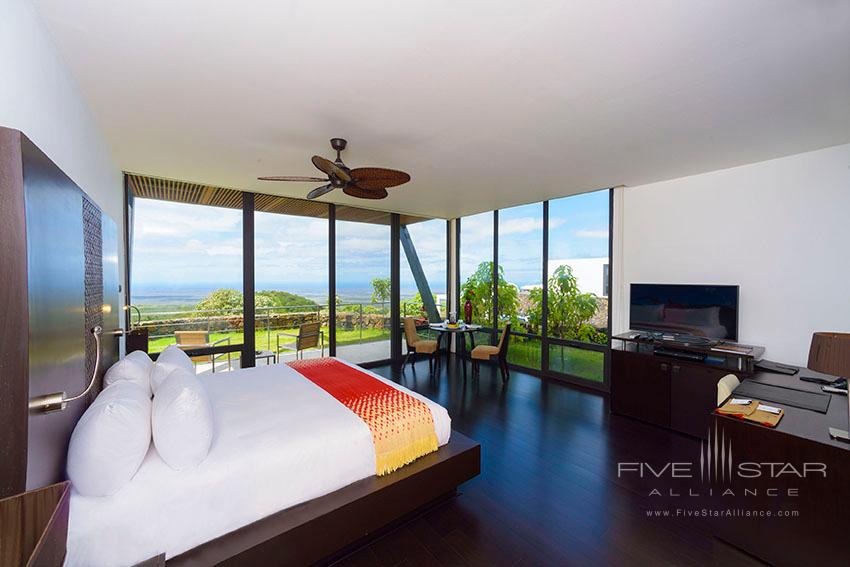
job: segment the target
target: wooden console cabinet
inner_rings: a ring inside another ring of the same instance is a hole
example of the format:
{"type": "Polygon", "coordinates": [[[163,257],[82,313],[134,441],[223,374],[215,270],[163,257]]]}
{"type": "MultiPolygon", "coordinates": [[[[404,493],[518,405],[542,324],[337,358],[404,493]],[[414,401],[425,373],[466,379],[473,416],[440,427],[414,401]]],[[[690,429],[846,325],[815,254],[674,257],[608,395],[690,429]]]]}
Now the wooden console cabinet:
{"type": "Polygon", "coordinates": [[[672,348],[669,344],[641,341],[634,332],[614,337],[615,343],[612,349],[611,394],[611,411],[704,439],[709,429],[711,411],[716,407],[718,381],[724,376],[731,373],[742,379],[752,373],[754,356],[760,356],[763,351],[760,347],[747,347],[748,353],[734,353],[718,351],[709,347],[691,347],[679,345],[674,347],[707,356],[707,362],[696,362],[660,355],[655,351],[659,347],[672,348]]]}

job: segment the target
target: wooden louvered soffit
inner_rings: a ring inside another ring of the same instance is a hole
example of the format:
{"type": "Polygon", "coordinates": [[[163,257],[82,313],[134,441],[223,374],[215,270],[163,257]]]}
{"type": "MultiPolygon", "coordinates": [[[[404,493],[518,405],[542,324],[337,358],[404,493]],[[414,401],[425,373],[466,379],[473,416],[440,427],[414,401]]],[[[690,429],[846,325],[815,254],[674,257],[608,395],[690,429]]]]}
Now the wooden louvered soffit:
{"type": "MultiPolygon", "coordinates": [[[[242,190],[234,189],[127,173],[128,186],[135,197],[183,203],[242,209],[242,190]]],[[[329,207],[327,203],[283,196],[255,193],[255,211],[315,218],[329,218],[329,207]]],[[[337,219],[374,224],[390,224],[390,213],[342,205],[337,206],[337,219]]],[[[401,214],[401,224],[411,224],[429,219],[401,214]]]]}

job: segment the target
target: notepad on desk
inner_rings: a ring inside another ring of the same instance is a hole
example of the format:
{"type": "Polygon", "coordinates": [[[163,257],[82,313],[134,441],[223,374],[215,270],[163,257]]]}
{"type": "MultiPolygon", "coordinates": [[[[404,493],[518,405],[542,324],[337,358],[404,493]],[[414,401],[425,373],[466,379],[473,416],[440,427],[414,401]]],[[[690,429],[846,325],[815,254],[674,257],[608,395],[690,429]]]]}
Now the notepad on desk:
{"type": "Polygon", "coordinates": [[[784,410],[780,408],[759,402],[758,400],[750,400],[750,404],[744,404],[742,398],[734,398],[727,401],[723,406],[719,407],[715,410],[716,413],[760,424],[769,427],[776,427],[784,415],[784,410]]]}

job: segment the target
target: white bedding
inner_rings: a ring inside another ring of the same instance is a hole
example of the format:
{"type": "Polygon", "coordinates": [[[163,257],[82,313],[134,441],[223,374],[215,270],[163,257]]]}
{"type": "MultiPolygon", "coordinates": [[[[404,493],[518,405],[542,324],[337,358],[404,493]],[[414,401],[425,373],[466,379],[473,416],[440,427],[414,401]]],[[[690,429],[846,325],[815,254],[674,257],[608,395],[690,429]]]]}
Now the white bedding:
{"type": "MultiPolygon", "coordinates": [[[[210,396],[215,416],[215,435],[209,455],[197,468],[175,472],[162,461],[153,445],[135,477],[117,493],[108,497],[84,497],[72,490],[66,565],[105,566],[130,565],[164,552],[168,558],[283,509],[323,495],[375,474],[375,456],[370,430],[360,418],[320,388],[284,364],[200,376],[210,396]]],[[[431,408],[440,447],[449,441],[451,425],[446,409],[426,398],[366,370],[363,371],[425,402],[431,408]]]]}

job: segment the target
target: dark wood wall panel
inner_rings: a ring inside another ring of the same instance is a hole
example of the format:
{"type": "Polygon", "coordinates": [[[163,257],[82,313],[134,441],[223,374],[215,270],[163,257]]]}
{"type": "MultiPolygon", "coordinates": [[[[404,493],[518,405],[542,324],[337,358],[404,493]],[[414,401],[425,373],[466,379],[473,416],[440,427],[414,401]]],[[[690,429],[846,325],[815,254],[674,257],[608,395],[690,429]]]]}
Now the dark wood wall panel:
{"type": "Polygon", "coordinates": [[[0,498],[20,492],[24,489],[26,480],[27,426],[28,364],[26,327],[22,325],[28,314],[26,232],[22,159],[20,148],[21,135],[18,131],[0,128],[0,267],[0,342],[3,346],[3,353],[0,357],[0,416],[2,420],[0,433],[0,498]]]}

